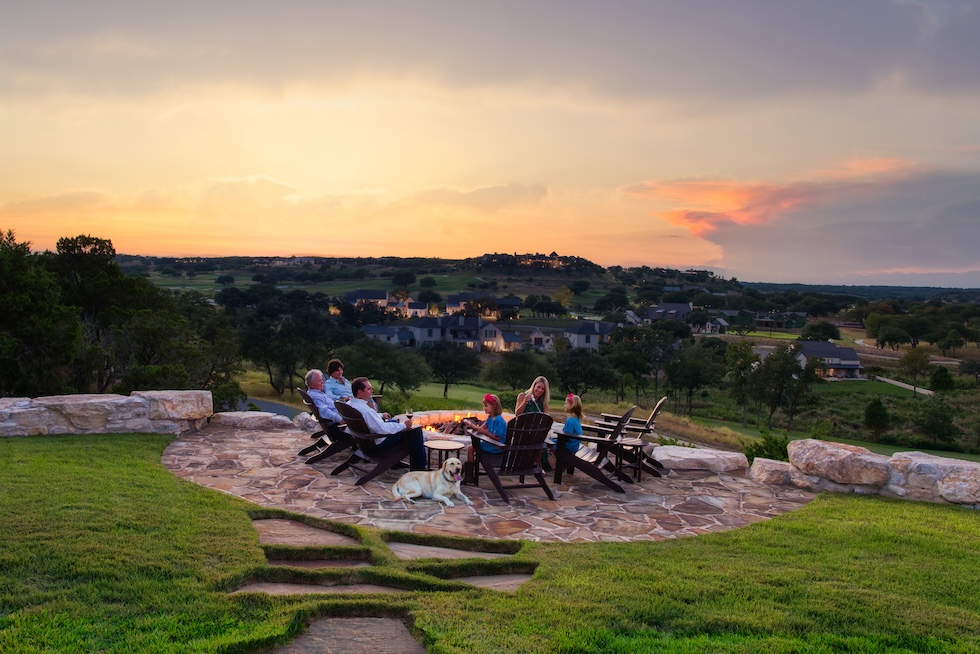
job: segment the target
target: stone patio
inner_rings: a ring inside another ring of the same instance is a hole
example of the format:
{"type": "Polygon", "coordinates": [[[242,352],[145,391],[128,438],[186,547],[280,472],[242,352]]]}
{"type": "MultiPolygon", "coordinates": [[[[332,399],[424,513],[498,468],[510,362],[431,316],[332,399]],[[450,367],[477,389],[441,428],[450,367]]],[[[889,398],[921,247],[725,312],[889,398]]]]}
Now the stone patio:
{"type": "Polygon", "coordinates": [[[626,494],[614,493],[581,473],[564,476],[562,485],[552,485],[558,499],[550,502],[539,488],[518,491],[509,505],[502,501],[484,477],[480,487],[462,487],[474,506],[456,505],[453,509],[423,498],[413,505],[391,500],[389,489],[401,472],[392,471],[362,486],[355,486],[356,473],[349,470],[333,477],[329,474],[343,459],[343,455],[310,466],[296,452],[311,443],[308,433],[295,428],[254,429],[212,424],[203,429],[178,436],[163,453],[162,462],[172,473],[201,485],[233,495],[264,507],[278,508],[323,519],[406,532],[460,536],[568,542],[657,540],[721,531],[754,523],[792,511],[810,501],[816,494],[793,487],[758,483],[741,474],[717,473],[705,470],[671,470],[662,479],[645,475],[639,484],[625,485],[626,494]]]}

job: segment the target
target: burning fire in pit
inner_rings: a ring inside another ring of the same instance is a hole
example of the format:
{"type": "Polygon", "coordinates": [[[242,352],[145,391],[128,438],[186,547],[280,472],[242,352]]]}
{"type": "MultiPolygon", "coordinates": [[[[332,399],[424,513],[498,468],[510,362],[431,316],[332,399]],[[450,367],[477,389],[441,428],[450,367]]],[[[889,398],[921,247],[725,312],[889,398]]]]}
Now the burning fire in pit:
{"type": "Polygon", "coordinates": [[[425,425],[422,429],[426,432],[460,436],[465,434],[465,429],[461,420],[477,418],[483,420],[485,416],[482,417],[473,412],[469,412],[465,414],[454,413],[451,420],[446,420],[425,425]]]}

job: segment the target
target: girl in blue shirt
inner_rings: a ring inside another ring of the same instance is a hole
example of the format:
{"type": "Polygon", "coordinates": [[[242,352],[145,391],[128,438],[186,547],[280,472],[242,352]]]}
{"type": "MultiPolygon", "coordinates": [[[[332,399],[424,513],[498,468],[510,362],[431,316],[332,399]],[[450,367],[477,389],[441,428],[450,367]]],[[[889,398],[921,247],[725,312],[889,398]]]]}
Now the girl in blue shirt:
{"type": "MultiPolygon", "coordinates": [[[[563,433],[582,435],[583,431],[581,425],[581,421],[583,417],[583,412],[581,398],[577,395],[569,394],[565,400],[564,409],[569,415],[564,424],[563,433]]],[[[577,451],[581,444],[581,440],[571,438],[566,440],[565,446],[568,451],[573,453],[577,451]]]]}
{"type": "MultiPolygon", "coordinates": [[[[488,415],[487,419],[481,426],[471,421],[463,421],[466,426],[482,434],[498,441],[502,444],[506,442],[507,423],[502,415],[502,406],[498,397],[492,394],[485,394],[483,401],[483,409],[488,415]]],[[[481,441],[479,443],[481,451],[490,454],[498,454],[502,452],[500,448],[481,441]]],[[[472,461],[472,455],[468,452],[468,458],[472,461]]]]}

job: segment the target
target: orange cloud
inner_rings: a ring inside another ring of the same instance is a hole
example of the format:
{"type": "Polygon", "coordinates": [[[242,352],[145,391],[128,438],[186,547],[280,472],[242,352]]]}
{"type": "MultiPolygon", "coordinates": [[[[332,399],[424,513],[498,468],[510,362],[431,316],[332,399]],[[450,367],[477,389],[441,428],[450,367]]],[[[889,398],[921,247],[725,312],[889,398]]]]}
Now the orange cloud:
{"type": "Polygon", "coordinates": [[[836,197],[843,192],[871,184],[894,182],[921,168],[904,159],[883,158],[856,158],[814,173],[809,178],[780,184],[772,183],[717,180],[686,180],[642,183],[626,189],[628,197],[665,202],[680,206],[676,209],[651,212],[653,216],[686,229],[695,236],[703,236],[712,232],[725,223],[740,225],[760,225],[767,224],[789,213],[836,197]]]}
{"type": "Polygon", "coordinates": [[[652,213],[667,222],[688,229],[693,235],[702,236],[715,230],[720,224],[757,225],[768,223],[779,214],[791,211],[811,201],[815,191],[808,185],[788,185],[784,186],[718,181],[678,181],[680,182],[648,183],[632,188],[628,193],[633,197],[662,199],[693,207],[682,209],[652,213]]]}

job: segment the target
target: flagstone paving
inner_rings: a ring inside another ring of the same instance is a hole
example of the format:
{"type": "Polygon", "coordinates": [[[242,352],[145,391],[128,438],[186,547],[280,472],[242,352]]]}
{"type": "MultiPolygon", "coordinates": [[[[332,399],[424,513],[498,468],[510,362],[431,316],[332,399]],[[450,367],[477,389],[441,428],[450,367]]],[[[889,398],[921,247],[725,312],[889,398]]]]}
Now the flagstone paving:
{"type": "MultiPolygon", "coordinates": [[[[263,506],[335,521],[412,533],[542,541],[659,540],[731,529],[780,515],[808,503],[815,495],[792,487],[764,485],[739,475],[690,470],[670,470],[663,478],[646,477],[641,484],[627,485],[625,494],[614,493],[584,475],[565,475],[561,485],[552,484],[557,500],[549,501],[539,489],[520,490],[507,505],[484,480],[484,488],[463,487],[474,506],[447,507],[424,499],[412,505],[390,499],[389,489],[400,473],[392,472],[362,486],[355,486],[356,475],[351,470],[334,477],[329,472],[342,461],[342,455],[309,467],[297,452],[310,443],[308,434],[296,429],[258,430],[212,425],[200,431],[187,433],[175,439],[162,455],[163,464],[176,475],[263,506]]],[[[404,622],[395,618],[319,618],[289,644],[273,649],[271,654],[423,653],[426,649],[414,639],[404,622]]],[[[266,519],[253,521],[261,543],[316,547],[359,544],[356,539],[291,520],[266,519]]],[[[234,591],[274,594],[402,593],[406,590],[367,584],[326,586],[322,585],[256,582],[234,591]]],[[[473,552],[389,541],[388,546],[398,558],[500,558],[507,554],[473,552]]],[[[456,581],[503,592],[513,592],[532,577],[524,573],[460,578],[456,581]]],[[[272,564],[312,568],[339,565],[371,565],[364,561],[268,561],[272,564]]]]}
{"type": "Polygon", "coordinates": [[[794,487],[766,485],[737,474],[721,474],[703,470],[671,470],[662,479],[644,475],[642,483],[625,486],[625,494],[615,493],[582,474],[564,475],[562,484],[552,484],[557,500],[549,501],[540,489],[517,490],[509,505],[501,500],[485,478],[479,487],[463,486],[464,493],[474,502],[471,507],[458,502],[452,509],[424,498],[413,504],[390,499],[390,487],[401,473],[393,470],[362,486],[355,486],[356,473],[348,470],[334,477],[329,474],[343,459],[343,454],[311,466],[296,453],[310,443],[309,434],[297,429],[260,430],[211,425],[203,429],[178,436],[163,453],[162,461],[167,468],[180,477],[266,507],[276,508],[334,521],[412,533],[557,542],[659,540],[727,530],[778,516],[805,505],[815,494],[794,487]]]}

